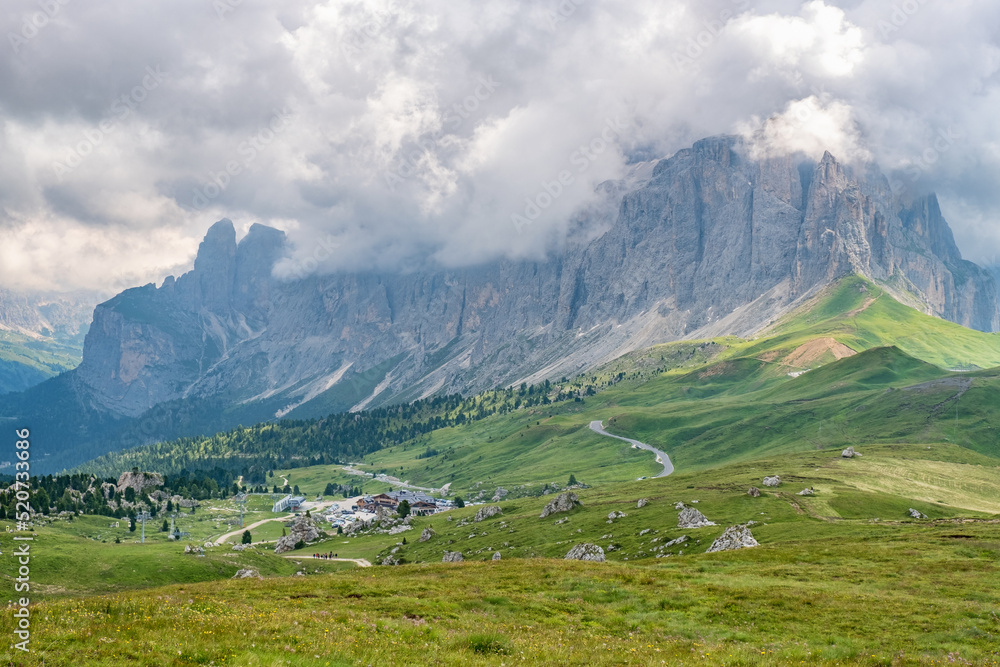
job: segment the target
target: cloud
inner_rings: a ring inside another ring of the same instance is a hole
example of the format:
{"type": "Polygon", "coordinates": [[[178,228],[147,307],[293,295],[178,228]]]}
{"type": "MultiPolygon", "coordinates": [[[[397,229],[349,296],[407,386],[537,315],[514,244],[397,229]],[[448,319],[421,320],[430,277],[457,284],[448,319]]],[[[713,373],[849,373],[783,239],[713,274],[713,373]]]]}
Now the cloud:
{"type": "Polygon", "coordinates": [[[1000,5],[968,1],[944,4],[918,0],[887,5],[879,0],[643,0],[426,0],[290,0],[278,6],[229,0],[63,2],[49,16],[32,0],[11,0],[0,24],[9,52],[0,69],[0,283],[116,289],[122,280],[153,281],[190,263],[205,228],[220,217],[286,228],[295,251],[280,269],[288,276],[308,270],[403,269],[429,262],[455,266],[506,257],[542,258],[562,243],[575,213],[595,203],[595,185],[624,175],[631,162],[668,155],[704,136],[729,132],[747,133],[762,151],[832,152],[843,160],[874,158],[901,186],[937,190],[965,254],[984,261],[1000,250],[995,221],[1000,210],[1000,128],[997,124],[1000,5]]]}

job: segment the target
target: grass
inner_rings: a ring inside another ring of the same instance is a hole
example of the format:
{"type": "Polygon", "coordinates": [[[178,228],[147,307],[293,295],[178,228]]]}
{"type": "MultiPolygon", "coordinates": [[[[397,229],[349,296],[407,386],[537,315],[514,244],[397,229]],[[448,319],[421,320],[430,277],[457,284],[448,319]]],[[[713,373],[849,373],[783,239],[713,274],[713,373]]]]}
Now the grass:
{"type": "MultiPolygon", "coordinates": [[[[882,528],[860,544],[834,538],[668,561],[651,567],[620,563],[585,563],[539,559],[367,569],[307,577],[186,584],[80,600],[43,598],[33,606],[35,653],[16,657],[6,645],[0,658],[28,665],[116,665],[130,663],[156,665],[234,664],[250,666],[392,664],[404,665],[597,664],[637,664],[784,665],[788,664],[931,665],[952,659],[964,664],[996,664],[1000,657],[1000,621],[996,614],[1000,591],[981,583],[1000,577],[996,526],[966,525],[928,528],[882,528]]],[[[11,633],[12,617],[0,617],[0,632],[11,633]]]]}

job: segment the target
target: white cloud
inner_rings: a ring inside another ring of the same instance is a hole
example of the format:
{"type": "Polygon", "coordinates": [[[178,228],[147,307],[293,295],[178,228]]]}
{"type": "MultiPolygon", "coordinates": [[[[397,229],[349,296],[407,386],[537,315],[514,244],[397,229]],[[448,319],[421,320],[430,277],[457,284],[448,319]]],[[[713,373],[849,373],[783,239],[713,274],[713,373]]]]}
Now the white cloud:
{"type": "MultiPolygon", "coordinates": [[[[1000,24],[1000,5],[967,1],[887,4],[878,0],[563,0],[290,0],[280,5],[241,3],[220,19],[204,0],[110,0],[98,4],[74,3],[0,66],[0,282],[98,287],[116,282],[121,263],[141,283],[187,262],[207,226],[221,217],[282,227],[299,250],[286,267],[302,266],[323,243],[324,270],[409,266],[426,260],[458,265],[503,257],[541,257],[555,246],[571,213],[592,200],[594,184],[622,174],[628,160],[665,156],[706,135],[737,131],[753,136],[759,149],[819,154],[828,149],[843,160],[876,158],[892,176],[916,187],[936,187],[966,254],[985,257],[1000,249],[1000,238],[983,232],[1000,213],[997,107],[1000,51],[993,26],[1000,24]],[[51,166],[109,117],[112,104],[140,84],[148,67],[160,67],[166,78],[111,129],[72,172],[58,177],[51,166]],[[292,110],[286,128],[258,146],[254,142],[279,109],[292,110]],[[240,168],[213,196],[196,201],[232,163],[240,168]],[[515,227],[511,218],[532,213],[530,224],[515,227]],[[605,142],[600,135],[615,118],[618,128],[605,142]]],[[[0,32],[17,31],[34,0],[11,0],[9,13],[0,18],[0,32]]]]}

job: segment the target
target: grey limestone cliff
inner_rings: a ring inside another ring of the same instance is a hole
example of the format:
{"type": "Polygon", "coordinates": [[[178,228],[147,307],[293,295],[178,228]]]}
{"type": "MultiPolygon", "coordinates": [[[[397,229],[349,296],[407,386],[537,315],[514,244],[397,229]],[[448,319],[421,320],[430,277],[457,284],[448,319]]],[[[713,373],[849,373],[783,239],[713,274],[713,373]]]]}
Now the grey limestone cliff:
{"type": "Polygon", "coordinates": [[[618,208],[588,240],[572,244],[546,262],[501,261],[463,269],[430,268],[407,274],[356,273],[315,276],[287,283],[271,277],[272,266],[284,251],[284,234],[256,224],[237,245],[233,224],[224,219],[209,229],[192,271],[176,279],[127,291],[97,307],[77,379],[104,409],[132,417],[163,401],[186,397],[214,397],[259,407],[259,417],[306,416],[418,398],[438,392],[465,391],[577,373],[636,348],[666,341],[725,333],[749,336],[819,287],[847,274],[862,273],[924,311],[983,331],[1000,329],[996,282],[988,272],[962,259],[934,196],[896,197],[875,166],[848,167],[827,153],[817,164],[790,158],[751,160],[738,139],[716,136],[659,162],[634,185],[610,187],[618,208]]]}

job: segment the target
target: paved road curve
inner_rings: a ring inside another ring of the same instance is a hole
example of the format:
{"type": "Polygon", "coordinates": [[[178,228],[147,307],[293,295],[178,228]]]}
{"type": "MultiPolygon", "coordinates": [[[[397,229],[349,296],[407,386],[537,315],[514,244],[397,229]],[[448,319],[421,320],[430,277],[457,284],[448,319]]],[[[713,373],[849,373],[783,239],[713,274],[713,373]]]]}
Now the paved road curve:
{"type": "Polygon", "coordinates": [[[664,466],[663,471],[653,477],[664,477],[671,474],[674,470],[673,465],[669,457],[666,453],[647,444],[631,439],[611,434],[604,430],[601,420],[590,421],[590,428],[596,433],[628,442],[634,447],[646,450],[652,452],[656,455],[656,461],[664,466]]]}

